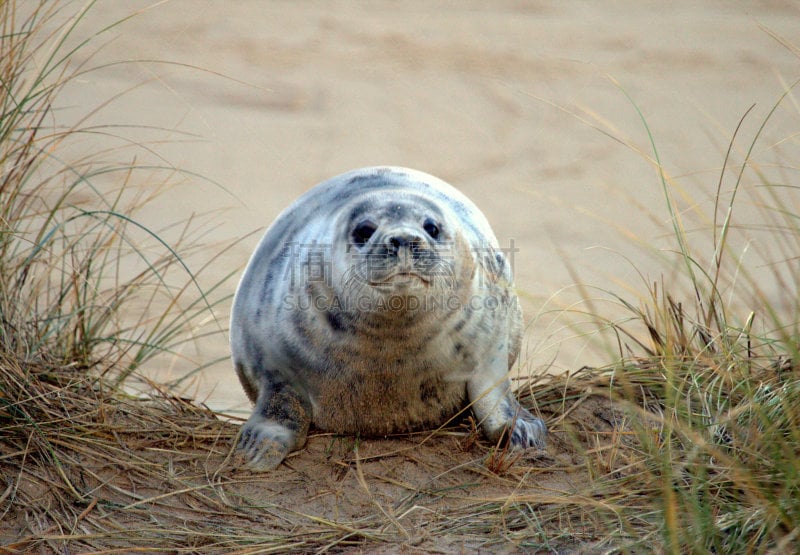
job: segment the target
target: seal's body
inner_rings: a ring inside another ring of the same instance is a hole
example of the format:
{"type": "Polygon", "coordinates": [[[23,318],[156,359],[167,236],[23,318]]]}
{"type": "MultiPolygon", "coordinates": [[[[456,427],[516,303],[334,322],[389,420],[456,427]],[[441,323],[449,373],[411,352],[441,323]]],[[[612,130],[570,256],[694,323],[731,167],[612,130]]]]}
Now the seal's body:
{"type": "Polygon", "coordinates": [[[273,470],[290,451],[304,445],[309,424],[327,431],[375,436],[440,425],[469,403],[487,437],[497,441],[507,428],[512,446],[544,446],[545,424],[520,406],[509,391],[508,370],[517,358],[521,337],[521,310],[513,289],[510,266],[482,213],[456,189],[428,174],[400,168],[380,167],[360,169],[333,178],[308,191],[278,217],[260,242],[247,267],[236,292],[231,319],[231,345],[234,364],[245,391],[256,406],[243,428],[239,447],[252,469],[273,470]]]}

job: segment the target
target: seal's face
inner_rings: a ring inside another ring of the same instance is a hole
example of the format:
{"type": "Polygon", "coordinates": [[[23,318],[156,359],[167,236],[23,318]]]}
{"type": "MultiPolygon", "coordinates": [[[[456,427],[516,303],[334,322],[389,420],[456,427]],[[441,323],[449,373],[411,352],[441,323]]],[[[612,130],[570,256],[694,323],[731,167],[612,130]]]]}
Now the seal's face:
{"type": "Polygon", "coordinates": [[[385,314],[388,309],[393,315],[446,310],[446,303],[456,292],[458,283],[468,266],[458,254],[459,237],[449,224],[447,216],[433,203],[422,197],[404,198],[401,194],[396,198],[386,193],[359,200],[338,224],[338,231],[347,246],[334,261],[340,289],[338,293],[345,298],[362,313],[385,314]]]}

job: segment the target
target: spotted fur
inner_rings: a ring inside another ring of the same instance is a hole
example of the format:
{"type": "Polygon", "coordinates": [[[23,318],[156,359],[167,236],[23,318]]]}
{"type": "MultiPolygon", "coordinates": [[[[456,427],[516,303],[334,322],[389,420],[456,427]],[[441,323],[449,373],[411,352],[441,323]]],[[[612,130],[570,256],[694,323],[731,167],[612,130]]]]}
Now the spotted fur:
{"type": "Polygon", "coordinates": [[[510,266],[483,214],[460,191],[429,175],[401,167],[365,168],[335,177],[308,191],[276,219],[253,254],[237,289],[231,319],[231,347],[235,370],[255,408],[242,430],[239,450],[248,465],[257,471],[274,469],[290,451],[302,447],[310,424],[327,431],[374,436],[438,426],[469,403],[488,438],[498,440],[507,429],[512,446],[543,447],[546,430],[544,422],[521,407],[511,394],[507,372],[519,354],[521,335],[521,312],[513,287],[510,266]]]}

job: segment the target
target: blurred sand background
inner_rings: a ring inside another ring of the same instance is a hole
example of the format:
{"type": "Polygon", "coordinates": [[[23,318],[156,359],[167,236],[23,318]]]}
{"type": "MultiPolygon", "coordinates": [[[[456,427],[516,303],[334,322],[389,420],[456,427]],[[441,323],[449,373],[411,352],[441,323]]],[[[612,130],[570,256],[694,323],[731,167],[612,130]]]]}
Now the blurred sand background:
{"type": "MultiPolygon", "coordinates": [[[[529,324],[521,372],[557,371],[610,362],[610,355],[595,344],[590,324],[566,330],[563,309],[579,298],[576,281],[619,292],[635,302],[647,282],[669,277],[669,263],[643,254],[639,241],[657,251],[671,247],[669,218],[646,132],[627,93],[641,110],[651,128],[664,167],[686,195],[679,200],[691,227],[709,223],[696,214],[709,214],[727,144],[738,122],[751,105],[757,105],[744,124],[738,150],[744,150],[768,111],[800,74],[800,58],[769,33],[800,45],[800,2],[681,1],[675,2],[376,1],[352,2],[173,0],[157,4],[140,1],[96,3],[78,29],[91,34],[135,12],[141,13],[93,38],[92,47],[77,54],[91,66],[114,60],[133,60],[84,75],[64,92],[61,118],[75,118],[106,102],[86,123],[157,127],[160,133],[141,128],[117,131],[140,141],[172,139],[152,146],[168,162],[207,179],[185,176],[139,216],[155,228],[211,211],[208,256],[242,236],[202,277],[206,284],[244,265],[266,226],[293,198],[327,177],[361,166],[383,164],[410,166],[439,176],[465,192],[486,214],[503,246],[514,241],[516,280],[529,324]]],[[[195,364],[224,359],[205,370],[191,391],[217,409],[244,409],[248,404],[226,356],[225,334],[192,342],[182,354],[195,364]]],[[[779,142],[798,142],[796,92],[775,115],[757,151],[769,163],[779,142]]],[[[164,357],[149,369],[157,379],[172,379],[188,362],[164,357]]],[[[228,318],[227,304],[216,311],[223,326],[228,318]]],[[[233,293],[236,277],[224,286],[233,293]]]]}

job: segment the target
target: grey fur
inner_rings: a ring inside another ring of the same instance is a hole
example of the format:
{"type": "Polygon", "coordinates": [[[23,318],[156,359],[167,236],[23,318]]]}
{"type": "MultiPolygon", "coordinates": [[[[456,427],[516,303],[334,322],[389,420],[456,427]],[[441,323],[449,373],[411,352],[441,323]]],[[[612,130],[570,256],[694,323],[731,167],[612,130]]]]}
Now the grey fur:
{"type": "Polygon", "coordinates": [[[231,317],[231,346],[234,366],[247,394],[255,404],[253,414],[243,426],[239,448],[251,469],[268,470],[275,468],[290,451],[302,447],[310,424],[332,432],[378,436],[440,425],[469,402],[487,437],[495,441],[511,426],[510,444],[520,447],[543,447],[546,433],[544,422],[521,407],[511,394],[507,372],[518,356],[521,338],[521,311],[513,288],[511,270],[484,216],[465,196],[442,181],[421,172],[401,168],[383,167],[357,170],[330,179],[304,194],[275,220],[253,254],[237,290],[231,317]]]}

